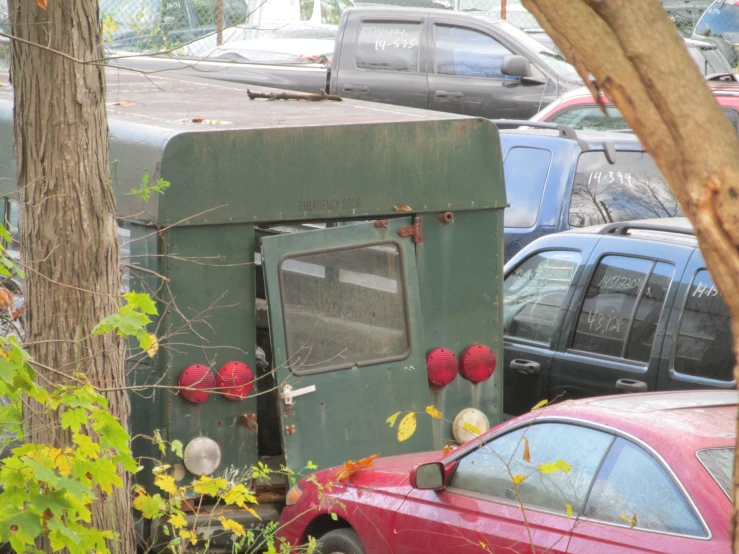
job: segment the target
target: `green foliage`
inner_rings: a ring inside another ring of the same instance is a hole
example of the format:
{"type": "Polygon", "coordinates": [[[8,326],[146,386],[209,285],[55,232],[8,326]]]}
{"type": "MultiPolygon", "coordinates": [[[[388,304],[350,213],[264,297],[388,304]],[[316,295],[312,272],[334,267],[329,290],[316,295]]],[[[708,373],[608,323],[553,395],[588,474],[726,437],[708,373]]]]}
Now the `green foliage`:
{"type": "Polygon", "coordinates": [[[120,308],[118,312],[103,319],[93,330],[93,334],[102,335],[114,331],[121,337],[135,336],[138,340],[142,350],[149,351],[154,344],[155,337],[147,332],[146,327],[152,321],[148,316],[158,314],[155,303],[148,294],[129,292],[123,295],[126,303],[120,308]]]}
{"type": "Polygon", "coordinates": [[[148,173],[143,175],[142,180],[138,188],[134,188],[128,193],[134,196],[145,202],[149,200],[152,192],[162,194],[170,187],[171,183],[160,177],[155,184],[149,184],[150,177],[148,173]]]}

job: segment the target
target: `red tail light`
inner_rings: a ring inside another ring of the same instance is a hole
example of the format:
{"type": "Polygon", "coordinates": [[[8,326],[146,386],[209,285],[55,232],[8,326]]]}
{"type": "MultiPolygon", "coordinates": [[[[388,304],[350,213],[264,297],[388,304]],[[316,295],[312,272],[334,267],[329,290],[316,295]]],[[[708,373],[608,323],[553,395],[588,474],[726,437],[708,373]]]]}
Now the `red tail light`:
{"type": "Polygon", "coordinates": [[[217,386],[220,391],[226,393],[224,396],[227,400],[240,400],[246,397],[252,389],[254,377],[253,373],[249,366],[241,362],[235,361],[226,362],[220,369],[217,378],[217,386]]]}
{"type": "Polygon", "coordinates": [[[496,359],[492,350],[488,346],[476,344],[467,348],[462,355],[461,360],[461,371],[464,377],[474,383],[478,383],[486,380],[491,377],[496,367],[496,359]]]}
{"type": "Polygon", "coordinates": [[[452,382],[458,373],[459,369],[459,363],[454,353],[450,350],[442,348],[436,348],[427,353],[426,360],[429,383],[436,387],[442,387],[446,386],[452,382]]]}
{"type": "Polygon", "coordinates": [[[178,385],[181,389],[180,392],[184,399],[190,402],[197,404],[204,402],[210,397],[212,391],[216,385],[215,378],[206,365],[194,364],[185,368],[178,376],[178,385]]]}

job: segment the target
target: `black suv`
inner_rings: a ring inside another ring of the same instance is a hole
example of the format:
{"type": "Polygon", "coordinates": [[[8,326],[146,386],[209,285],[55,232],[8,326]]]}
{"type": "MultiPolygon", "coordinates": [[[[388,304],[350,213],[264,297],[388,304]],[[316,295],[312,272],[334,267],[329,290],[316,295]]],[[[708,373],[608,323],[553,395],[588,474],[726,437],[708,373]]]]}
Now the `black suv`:
{"type": "Polygon", "coordinates": [[[731,325],[728,310],[707,269],[691,227],[686,218],[667,218],[608,224],[549,235],[531,243],[506,265],[504,288],[505,370],[505,414],[516,415],[527,411],[542,399],[567,399],[627,392],[706,388],[735,388],[731,325]]]}

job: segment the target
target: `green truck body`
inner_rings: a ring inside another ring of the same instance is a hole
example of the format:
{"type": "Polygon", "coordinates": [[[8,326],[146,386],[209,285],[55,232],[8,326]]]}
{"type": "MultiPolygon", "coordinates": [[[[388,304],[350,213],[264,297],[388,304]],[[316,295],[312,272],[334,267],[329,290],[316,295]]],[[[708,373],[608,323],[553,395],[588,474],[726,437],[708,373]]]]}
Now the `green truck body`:
{"type": "MultiPolygon", "coordinates": [[[[502,370],[477,385],[459,375],[444,388],[429,386],[426,354],[436,348],[450,349],[459,358],[471,344],[491,348],[497,360],[503,360],[502,321],[503,212],[506,202],[498,130],[487,120],[360,102],[249,101],[245,86],[111,71],[107,77],[111,161],[121,227],[124,285],[157,297],[161,316],[151,328],[160,338],[159,354],[151,360],[142,352],[130,369],[132,435],[150,435],[158,428],[166,440],[180,440],[185,446],[199,436],[212,438],[221,450],[217,476],[252,466],[268,454],[298,471],[311,461],[321,468],[370,455],[439,449],[454,442],[450,420],[467,407],[483,411],[492,426],[502,421],[502,370]],[[178,388],[181,370],[199,363],[215,376],[226,361],[241,361],[257,376],[257,346],[264,350],[273,372],[262,372],[248,397],[234,400],[216,391],[203,403],[188,402],[178,388]],[[411,439],[401,443],[385,421],[393,412],[422,412],[431,404],[444,414],[444,420],[418,415],[418,429],[411,439]],[[146,179],[153,184],[160,178],[172,183],[169,189],[145,202],[129,192],[146,179]]],[[[12,142],[12,88],[0,88],[0,175],[6,216],[14,225],[17,212],[12,142]]],[[[150,441],[134,441],[135,454],[159,457],[150,441]]],[[[183,480],[194,477],[180,467],[183,480]]]]}

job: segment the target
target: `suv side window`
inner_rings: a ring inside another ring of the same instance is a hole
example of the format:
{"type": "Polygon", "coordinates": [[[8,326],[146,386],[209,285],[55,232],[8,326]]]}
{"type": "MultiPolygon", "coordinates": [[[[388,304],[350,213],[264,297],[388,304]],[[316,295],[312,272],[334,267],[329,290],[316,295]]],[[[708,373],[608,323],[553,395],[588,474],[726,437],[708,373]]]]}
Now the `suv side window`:
{"type": "Polygon", "coordinates": [[[533,227],[537,220],[544,188],[549,172],[552,156],[551,151],[544,149],[524,147],[514,147],[507,153],[504,164],[504,168],[507,199],[510,206],[504,210],[504,226],[514,228],[526,228],[533,227]]]}
{"type": "Polygon", "coordinates": [[[733,370],[735,362],[730,316],[726,306],[713,282],[712,278],[707,270],[701,270],[694,277],[680,321],[673,367],[677,373],[729,382],[734,381],[733,370]]]}
{"type": "Polygon", "coordinates": [[[455,489],[512,501],[519,500],[511,476],[525,477],[518,483],[518,493],[525,504],[550,509],[564,514],[569,503],[574,514],[582,514],[582,505],[600,464],[613,441],[612,435],[590,428],[561,423],[541,423],[519,428],[476,448],[460,460],[448,486],[455,489]],[[569,466],[569,472],[558,471],[548,472],[536,470],[542,464],[554,465],[556,461],[558,469],[569,466]],[[529,462],[523,458],[527,440],[529,445],[529,462]]]}
{"type": "Polygon", "coordinates": [[[581,259],[581,253],[577,251],[544,251],[533,255],[520,264],[504,281],[504,335],[542,343],[550,343],[556,324],[560,309],[581,259]]]}
{"type": "Polygon", "coordinates": [[[435,49],[435,73],[442,75],[451,75],[471,77],[503,79],[507,77],[500,71],[504,57],[513,53],[489,35],[468,28],[444,25],[434,25],[435,49]]]}
{"type": "Polygon", "coordinates": [[[594,273],[585,295],[571,346],[573,349],[648,363],[657,326],[674,270],[674,265],[644,259],[616,256],[606,256],[600,262],[594,273]]]}
{"type": "Polygon", "coordinates": [[[610,450],[600,469],[587,501],[584,515],[597,520],[624,525],[631,525],[635,528],[703,537],[706,533],[686,499],[665,470],[654,458],[640,447],[622,438],[617,438],[610,450]]]}
{"type": "Polygon", "coordinates": [[[360,26],[355,49],[355,64],[358,69],[415,73],[419,72],[419,43],[421,27],[421,23],[364,21],[360,26]]]}

